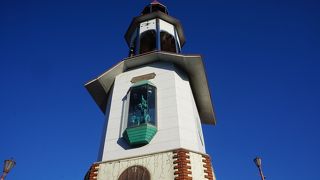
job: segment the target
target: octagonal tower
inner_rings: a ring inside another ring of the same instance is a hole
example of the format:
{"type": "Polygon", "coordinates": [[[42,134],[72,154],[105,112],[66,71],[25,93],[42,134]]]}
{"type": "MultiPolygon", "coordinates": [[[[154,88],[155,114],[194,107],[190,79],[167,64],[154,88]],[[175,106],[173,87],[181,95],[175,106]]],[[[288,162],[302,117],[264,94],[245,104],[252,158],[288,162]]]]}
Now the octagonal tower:
{"type": "Polygon", "coordinates": [[[96,78],[88,82],[85,86],[99,107],[106,117],[98,161],[94,163],[87,174],[85,179],[133,179],[153,180],[164,179],[215,179],[210,158],[206,153],[201,124],[210,124],[215,125],[216,122],[209,89],[202,59],[200,55],[184,55],[180,54],[185,41],[183,30],[179,21],[169,15],[166,7],[155,0],[143,9],[140,16],[134,17],[125,35],[129,50],[129,56],[96,78]]]}

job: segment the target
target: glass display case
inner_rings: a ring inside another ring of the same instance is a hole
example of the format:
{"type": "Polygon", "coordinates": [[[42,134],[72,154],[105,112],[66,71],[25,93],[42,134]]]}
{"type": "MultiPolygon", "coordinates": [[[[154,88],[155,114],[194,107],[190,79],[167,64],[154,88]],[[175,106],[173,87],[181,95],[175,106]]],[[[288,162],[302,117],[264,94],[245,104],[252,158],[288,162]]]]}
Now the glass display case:
{"type": "Polygon", "coordinates": [[[157,131],[157,120],[156,101],[156,97],[157,91],[155,86],[150,81],[144,80],[136,83],[132,85],[129,91],[128,96],[128,112],[126,122],[126,128],[123,134],[124,139],[126,140],[129,145],[134,146],[141,146],[149,143],[156,133],[157,131]]]}

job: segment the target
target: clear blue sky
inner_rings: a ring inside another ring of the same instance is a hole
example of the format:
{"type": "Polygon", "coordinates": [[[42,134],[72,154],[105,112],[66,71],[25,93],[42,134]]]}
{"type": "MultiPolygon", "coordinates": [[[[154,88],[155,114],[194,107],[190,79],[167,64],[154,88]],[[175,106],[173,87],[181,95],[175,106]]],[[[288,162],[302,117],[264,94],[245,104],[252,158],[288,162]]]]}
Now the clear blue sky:
{"type": "MultiPolygon", "coordinates": [[[[318,179],[320,143],[319,119],[320,113],[320,5],[318,0],[260,0],[230,0],[216,1],[208,0],[186,1],[176,1],[162,0],[168,7],[171,15],[182,21],[187,41],[182,53],[189,54],[203,54],[217,117],[217,126],[204,126],[204,132],[207,152],[211,155],[217,178],[221,180],[259,180],[258,172],[252,160],[257,155],[262,156],[265,175],[271,180],[305,180],[318,179]]],[[[98,75],[127,56],[128,50],[123,37],[132,18],[138,15],[142,9],[149,1],[111,1],[94,0],[90,1],[76,0],[0,0],[0,125],[1,129],[0,162],[1,169],[3,160],[12,157],[16,159],[17,165],[8,176],[8,180],[58,180],[81,180],[91,164],[96,161],[104,117],[84,87],[84,83],[98,75]]]]}

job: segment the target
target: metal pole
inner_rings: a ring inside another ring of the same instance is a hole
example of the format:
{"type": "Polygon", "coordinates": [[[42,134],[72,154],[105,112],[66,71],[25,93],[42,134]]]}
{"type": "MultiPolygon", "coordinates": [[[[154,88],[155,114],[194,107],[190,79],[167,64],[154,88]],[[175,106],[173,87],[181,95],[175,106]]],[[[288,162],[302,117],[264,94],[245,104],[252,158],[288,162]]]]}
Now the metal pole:
{"type": "Polygon", "coordinates": [[[260,177],[261,175],[261,180],[265,180],[265,176],[263,175],[262,168],[261,167],[257,168],[259,169],[260,177]]]}
{"type": "Polygon", "coordinates": [[[7,174],[8,173],[3,172],[3,173],[0,178],[0,180],[6,180],[4,179],[7,174]]]}

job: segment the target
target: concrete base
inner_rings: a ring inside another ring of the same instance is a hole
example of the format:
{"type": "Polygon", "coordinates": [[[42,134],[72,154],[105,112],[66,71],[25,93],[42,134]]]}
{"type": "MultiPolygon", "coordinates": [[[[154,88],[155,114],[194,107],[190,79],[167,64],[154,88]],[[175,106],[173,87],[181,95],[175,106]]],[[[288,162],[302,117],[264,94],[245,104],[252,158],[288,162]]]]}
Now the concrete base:
{"type": "Polygon", "coordinates": [[[104,179],[113,180],[118,180],[122,173],[128,168],[134,166],[142,166],[148,170],[151,178],[151,180],[184,180],[188,179],[199,180],[216,180],[211,163],[210,157],[208,155],[190,151],[183,149],[178,149],[170,151],[158,153],[118,160],[94,163],[87,174],[85,178],[87,180],[106,180],[104,179]]]}

